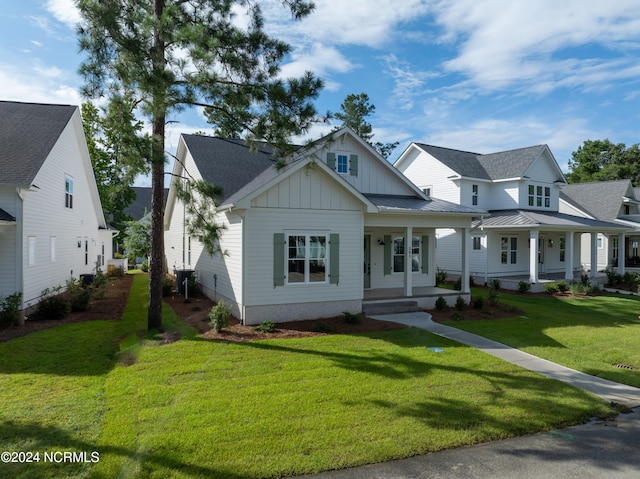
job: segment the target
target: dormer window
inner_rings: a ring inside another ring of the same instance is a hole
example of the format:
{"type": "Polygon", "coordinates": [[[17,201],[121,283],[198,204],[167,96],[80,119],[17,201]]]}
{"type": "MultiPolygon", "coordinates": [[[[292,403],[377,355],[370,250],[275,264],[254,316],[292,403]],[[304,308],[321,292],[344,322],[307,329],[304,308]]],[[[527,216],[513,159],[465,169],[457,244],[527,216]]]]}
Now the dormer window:
{"type": "Polygon", "coordinates": [[[423,187],[422,190],[425,195],[429,197],[431,197],[432,187],[430,186],[425,186],[427,187],[423,187]]]}
{"type": "Polygon", "coordinates": [[[551,191],[550,187],[544,187],[540,185],[536,185],[528,184],[528,206],[532,206],[550,208],[551,206],[551,191]]]}
{"type": "Polygon", "coordinates": [[[629,215],[630,213],[630,205],[626,204],[624,206],[623,204],[623,209],[624,213],[623,214],[625,215],[629,215]]]}
{"type": "Polygon", "coordinates": [[[341,174],[347,174],[348,172],[348,159],[347,155],[342,155],[338,154],[337,157],[337,167],[336,171],[341,174]]]}

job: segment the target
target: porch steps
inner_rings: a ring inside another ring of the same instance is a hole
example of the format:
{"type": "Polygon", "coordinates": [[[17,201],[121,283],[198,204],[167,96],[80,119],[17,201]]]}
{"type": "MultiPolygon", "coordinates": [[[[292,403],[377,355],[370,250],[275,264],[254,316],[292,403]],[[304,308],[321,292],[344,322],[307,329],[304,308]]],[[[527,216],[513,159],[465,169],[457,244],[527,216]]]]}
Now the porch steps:
{"type": "Polygon", "coordinates": [[[407,312],[418,312],[422,310],[416,301],[386,301],[364,302],[362,306],[364,316],[404,313],[407,312]]]}

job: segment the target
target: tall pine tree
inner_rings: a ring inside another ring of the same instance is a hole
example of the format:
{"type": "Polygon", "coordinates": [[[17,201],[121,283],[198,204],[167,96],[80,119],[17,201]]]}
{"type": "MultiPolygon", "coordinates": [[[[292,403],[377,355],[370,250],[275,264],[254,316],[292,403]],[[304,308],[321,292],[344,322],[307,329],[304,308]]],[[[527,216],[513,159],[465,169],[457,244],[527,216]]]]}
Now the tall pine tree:
{"type": "MultiPolygon", "coordinates": [[[[165,155],[165,126],[171,114],[191,106],[202,106],[214,118],[222,117],[239,125],[249,138],[267,140],[284,155],[290,151],[288,139],[307,130],[316,115],[311,99],[316,98],[322,86],[321,81],[308,72],[301,78],[283,80],[278,77],[280,64],[289,52],[288,45],[264,33],[264,21],[259,0],[76,0],[83,20],[78,31],[81,50],[88,56],[79,69],[85,81],[82,93],[88,98],[131,98],[137,113],[148,118],[152,129],[150,151],[146,152],[145,159],[150,166],[152,186],[149,302],[148,329],[162,329],[162,298],[161,283],[164,272],[163,199],[165,155]],[[246,21],[237,21],[238,12],[246,13],[246,21]]],[[[312,12],[314,4],[305,0],[282,0],[283,4],[297,20],[312,12]]],[[[132,125],[124,119],[120,126],[124,132],[131,132],[132,125]]]]}

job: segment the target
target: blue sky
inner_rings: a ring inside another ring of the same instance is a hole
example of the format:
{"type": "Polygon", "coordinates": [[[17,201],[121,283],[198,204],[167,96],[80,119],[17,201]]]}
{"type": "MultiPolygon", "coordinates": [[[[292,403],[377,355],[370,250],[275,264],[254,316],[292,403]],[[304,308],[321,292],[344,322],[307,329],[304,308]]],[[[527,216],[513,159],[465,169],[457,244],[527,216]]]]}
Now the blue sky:
{"type": "MultiPolygon", "coordinates": [[[[638,136],[640,89],[640,3],[636,0],[587,1],[583,0],[480,0],[316,0],[316,11],[301,22],[292,22],[278,0],[262,1],[267,31],[292,45],[292,53],[283,66],[282,76],[298,76],[308,69],[325,81],[325,88],[315,104],[319,112],[337,111],[347,94],[366,92],[377,111],[368,119],[374,127],[375,141],[401,143],[391,156],[393,161],[411,141],[483,153],[487,153],[546,143],[565,172],[568,158],[587,139],[605,139],[630,145],[640,142],[638,136]]],[[[81,61],[73,26],[79,19],[72,0],[24,0],[4,2],[0,15],[0,100],[79,104],[83,101],[76,90],[82,83],[76,72],[81,61]]],[[[208,126],[197,109],[181,115],[168,136],[168,148],[175,147],[180,132],[207,131],[208,126]]],[[[331,124],[314,127],[305,138],[316,138],[331,129],[331,124]]]]}

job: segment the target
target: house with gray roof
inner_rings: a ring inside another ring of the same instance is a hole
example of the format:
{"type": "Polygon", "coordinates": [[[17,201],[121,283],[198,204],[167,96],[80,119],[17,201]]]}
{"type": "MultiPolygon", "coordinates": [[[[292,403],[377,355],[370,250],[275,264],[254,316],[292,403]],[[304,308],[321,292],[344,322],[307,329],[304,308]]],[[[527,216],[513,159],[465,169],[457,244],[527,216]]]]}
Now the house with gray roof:
{"type": "MultiPolygon", "coordinates": [[[[337,316],[346,311],[357,313],[372,304],[403,299],[418,307],[432,307],[439,294],[469,297],[468,273],[461,292],[436,289],[435,230],[442,227],[454,227],[469,234],[472,218],[487,214],[482,208],[457,204],[427,196],[349,128],[343,128],[299,149],[279,163],[268,145],[259,143],[252,148],[243,141],[182,134],[178,147],[165,213],[165,248],[169,269],[194,270],[205,294],[216,300],[222,299],[246,325],[268,320],[276,322],[337,316]],[[190,237],[184,207],[176,196],[176,184],[183,177],[203,179],[222,188],[215,214],[217,223],[225,228],[219,244],[226,255],[208,256],[199,237],[190,237]]],[[[468,267],[467,250],[462,246],[457,253],[465,272],[468,267]]]]}
{"type": "Polygon", "coordinates": [[[22,293],[24,309],[37,303],[45,289],[65,284],[68,279],[95,272],[96,267],[102,267],[111,256],[113,232],[107,228],[98,193],[86,143],[79,108],[75,106],[0,101],[0,272],[0,296],[22,293]]]}
{"type": "MultiPolygon", "coordinates": [[[[401,155],[394,165],[428,195],[464,206],[479,208],[488,212],[473,219],[471,234],[470,271],[475,280],[486,282],[491,278],[517,278],[510,283],[517,285],[518,280],[527,279],[532,284],[539,284],[541,279],[550,275],[571,280],[582,268],[580,247],[582,234],[624,235],[629,229],[628,225],[606,219],[560,212],[560,190],[567,184],[564,176],[548,146],[540,145],[489,154],[481,154],[417,143],[412,143],[401,155]]],[[[439,268],[458,274],[463,274],[457,252],[464,241],[459,230],[449,228],[437,231],[436,263],[439,268]]],[[[585,266],[595,274],[598,265],[594,257],[585,266]]]]}
{"type": "Polygon", "coordinates": [[[637,194],[637,188],[633,188],[631,180],[621,180],[571,184],[563,186],[560,191],[560,212],[566,213],[596,220],[612,222],[631,228],[631,230],[621,235],[613,234],[584,235],[582,239],[582,263],[589,263],[593,251],[597,258],[598,269],[617,267],[640,267],[640,199],[637,194]]]}

